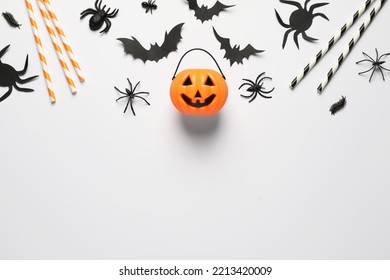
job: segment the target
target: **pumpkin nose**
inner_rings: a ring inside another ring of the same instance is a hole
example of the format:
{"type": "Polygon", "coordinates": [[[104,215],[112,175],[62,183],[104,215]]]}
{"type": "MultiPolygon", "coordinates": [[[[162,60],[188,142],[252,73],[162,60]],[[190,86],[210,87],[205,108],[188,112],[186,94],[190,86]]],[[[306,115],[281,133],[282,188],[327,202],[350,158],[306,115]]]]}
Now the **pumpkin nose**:
{"type": "Polygon", "coordinates": [[[199,91],[197,91],[195,97],[196,98],[201,98],[202,97],[199,91]]]}

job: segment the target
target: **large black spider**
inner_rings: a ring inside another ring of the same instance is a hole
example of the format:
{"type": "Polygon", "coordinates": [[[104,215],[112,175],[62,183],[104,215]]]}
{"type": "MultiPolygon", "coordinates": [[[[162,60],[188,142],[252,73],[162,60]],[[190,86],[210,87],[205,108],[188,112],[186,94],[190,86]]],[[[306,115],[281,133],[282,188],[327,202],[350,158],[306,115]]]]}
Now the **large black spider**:
{"type": "Polygon", "coordinates": [[[141,3],[142,7],[146,9],[145,13],[151,12],[152,15],[153,11],[153,10],[157,9],[157,5],[154,3],[157,1],[153,0],[148,0],[147,2],[145,1],[141,3]]]}
{"type": "Polygon", "coordinates": [[[0,51],[0,87],[9,87],[8,91],[0,98],[0,102],[1,102],[10,96],[13,88],[22,92],[33,92],[33,89],[25,88],[20,88],[16,83],[24,84],[29,82],[33,80],[39,76],[34,76],[24,79],[19,78],[26,73],[28,65],[28,55],[27,55],[24,68],[20,71],[17,71],[11,66],[2,62],[1,59],[8,49],[10,45],[8,45],[0,51]]]}
{"type": "Polygon", "coordinates": [[[103,23],[106,23],[106,27],[99,33],[107,33],[111,27],[111,22],[108,18],[113,18],[118,14],[119,10],[120,9],[115,9],[110,13],[109,13],[111,9],[110,7],[107,11],[105,9],[106,5],[104,5],[102,9],[102,6],[101,8],[102,0],[96,0],[95,5],[95,10],[90,8],[83,11],[80,18],[81,19],[88,15],[93,15],[90,19],[89,23],[90,29],[94,31],[98,30],[102,27],[103,23]]]}
{"type": "Polygon", "coordinates": [[[263,89],[265,89],[263,86],[264,82],[263,81],[267,79],[272,81],[272,78],[266,76],[262,77],[265,73],[266,72],[262,72],[256,79],[255,82],[252,81],[248,79],[244,79],[242,80],[246,82],[239,87],[240,90],[243,86],[248,86],[247,91],[252,93],[249,95],[245,95],[241,94],[242,97],[246,98],[250,98],[249,103],[253,101],[257,96],[258,95],[263,96],[261,97],[266,98],[268,99],[273,97],[271,96],[264,95],[270,93],[274,91],[275,87],[271,90],[267,91],[263,89]]]}
{"type": "Polygon", "coordinates": [[[371,82],[372,77],[376,70],[379,70],[382,76],[383,80],[384,81],[385,81],[385,77],[383,71],[383,70],[388,71],[390,71],[390,69],[388,69],[382,66],[386,61],[384,60],[380,60],[384,57],[390,55],[390,53],[386,53],[382,55],[379,57],[378,51],[379,50],[375,49],[376,53],[376,58],[375,60],[370,56],[364,52],[363,51],[363,55],[367,58],[360,61],[356,62],[356,64],[359,64],[363,62],[370,62],[372,66],[371,68],[366,71],[360,72],[359,75],[366,73],[372,70],[372,73],[370,77],[369,82],[371,82]]]}
{"type": "Polygon", "coordinates": [[[316,41],[317,39],[307,36],[306,32],[311,26],[314,18],[319,16],[327,20],[329,20],[327,16],[321,13],[313,14],[314,9],[330,4],[328,3],[318,3],[311,6],[308,11],[307,6],[310,0],[306,0],[304,7],[299,3],[294,1],[280,0],[280,2],[296,6],[298,9],[293,12],[290,16],[289,20],[289,24],[284,23],[275,8],[277,19],[282,26],[289,29],[285,32],[282,47],[284,50],[288,36],[290,32],[295,31],[294,36],[294,42],[299,50],[298,35],[302,34],[303,39],[310,42],[316,41]]]}
{"type": "Polygon", "coordinates": [[[115,87],[114,88],[124,96],[118,98],[116,101],[118,101],[124,98],[128,98],[127,104],[124,111],[125,114],[130,103],[130,105],[131,109],[134,115],[135,117],[136,115],[133,106],[133,100],[134,102],[135,98],[138,98],[144,101],[148,105],[150,105],[150,103],[144,98],[138,95],[145,94],[149,95],[149,92],[135,92],[140,82],[137,83],[134,88],[133,88],[132,84],[129,79],[127,79],[129,83],[130,87],[130,89],[125,89],[126,92],[124,92],[115,87]]]}

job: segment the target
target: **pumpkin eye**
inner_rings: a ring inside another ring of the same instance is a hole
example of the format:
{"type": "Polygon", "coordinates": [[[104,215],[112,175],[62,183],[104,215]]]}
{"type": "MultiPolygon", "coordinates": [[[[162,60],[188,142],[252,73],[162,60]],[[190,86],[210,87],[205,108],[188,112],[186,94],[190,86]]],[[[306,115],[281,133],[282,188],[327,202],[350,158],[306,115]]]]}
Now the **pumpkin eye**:
{"type": "Polygon", "coordinates": [[[189,76],[188,76],[184,83],[182,84],[185,86],[193,85],[192,84],[192,82],[189,76]]]}
{"type": "Polygon", "coordinates": [[[206,79],[205,85],[210,86],[214,86],[214,84],[210,77],[208,75],[207,81],[206,79]]]}

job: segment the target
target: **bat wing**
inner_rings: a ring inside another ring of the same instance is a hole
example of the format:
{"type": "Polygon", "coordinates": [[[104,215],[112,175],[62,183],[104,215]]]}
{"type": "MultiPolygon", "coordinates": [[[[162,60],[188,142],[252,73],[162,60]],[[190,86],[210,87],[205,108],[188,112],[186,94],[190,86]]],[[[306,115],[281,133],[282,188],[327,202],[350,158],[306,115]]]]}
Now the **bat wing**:
{"type": "Polygon", "coordinates": [[[161,46],[156,43],[150,47],[149,51],[143,47],[136,38],[132,37],[132,39],[122,38],[117,39],[122,42],[124,46],[125,53],[130,54],[136,59],[141,59],[144,63],[149,60],[149,61],[153,61],[157,62],[161,59],[168,56],[170,52],[177,50],[177,46],[180,41],[181,37],[181,30],[184,23],[176,25],[168,34],[166,31],[164,41],[161,46]]]}
{"type": "Polygon", "coordinates": [[[208,9],[208,7],[204,5],[203,4],[200,8],[199,5],[198,7],[197,0],[187,0],[189,4],[189,9],[195,11],[195,17],[203,22],[206,21],[211,20],[214,16],[218,16],[221,11],[223,11],[228,8],[235,6],[236,5],[225,5],[221,2],[217,1],[212,8],[208,9]]]}
{"type": "Polygon", "coordinates": [[[178,43],[179,43],[182,38],[181,35],[181,31],[184,24],[185,23],[181,23],[177,25],[168,33],[166,31],[164,41],[159,49],[162,52],[155,58],[160,59],[166,57],[172,52],[177,50],[178,43]]]}
{"type": "Polygon", "coordinates": [[[245,48],[241,50],[237,50],[237,56],[235,62],[243,64],[243,60],[244,58],[249,59],[250,56],[255,55],[259,53],[261,53],[265,51],[263,50],[259,50],[255,49],[252,45],[248,44],[245,48]]]}
{"type": "Polygon", "coordinates": [[[140,59],[145,63],[148,59],[149,61],[149,53],[139,42],[135,37],[132,37],[132,39],[124,38],[118,38],[118,40],[122,42],[124,47],[124,50],[126,54],[130,54],[136,59],[140,59]]]}
{"type": "Polygon", "coordinates": [[[245,58],[249,59],[250,56],[259,53],[263,52],[263,50],[259,50],[255,49],[252,45],[248,44],[243,50],[240,50],[240,48],[236,46],[232,47],[230,43],[230,39],[221,37],[216,31],[214,27],[213,28],[213,29],[215,36],[220,43],[221,45],[221,49],[225,50],[225,53],[224,58],[228,59],[230,62],[231,67],[234,63],[241,64],[243,63],[243,59],[245,58]]]}

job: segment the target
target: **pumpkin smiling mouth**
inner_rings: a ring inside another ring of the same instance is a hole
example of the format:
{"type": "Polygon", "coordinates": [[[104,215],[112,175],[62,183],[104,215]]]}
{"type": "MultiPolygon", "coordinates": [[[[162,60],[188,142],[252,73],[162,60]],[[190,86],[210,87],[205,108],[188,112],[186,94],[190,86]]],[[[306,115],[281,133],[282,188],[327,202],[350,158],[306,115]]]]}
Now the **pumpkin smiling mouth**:
{"type": "Polygon", "coordinates": [[[204,102],[201,102],[200,99],[196,98],[196,100],[194,103],[191,98],[184,94],[181,94],[182,97],[186,104],[192,107],[196,108],[200,108],[205,107],[211,104],[213,100],[214,100],[216,96],[215,94],[211,94],[209,97],[204,100],[204,102]]]}

